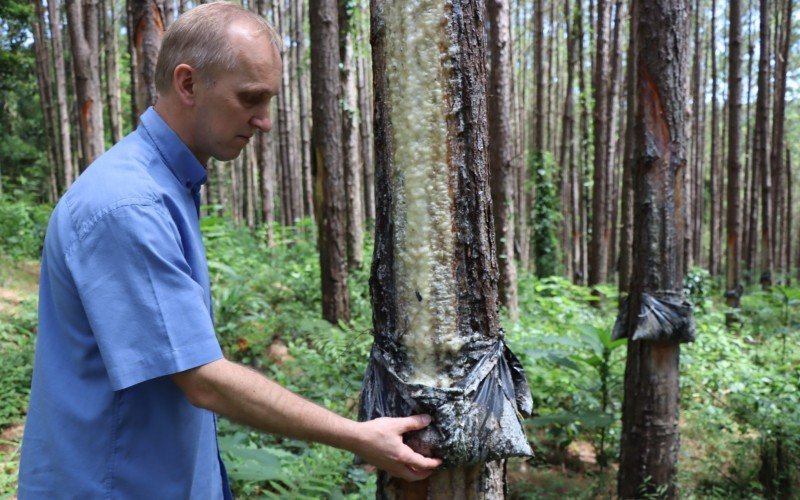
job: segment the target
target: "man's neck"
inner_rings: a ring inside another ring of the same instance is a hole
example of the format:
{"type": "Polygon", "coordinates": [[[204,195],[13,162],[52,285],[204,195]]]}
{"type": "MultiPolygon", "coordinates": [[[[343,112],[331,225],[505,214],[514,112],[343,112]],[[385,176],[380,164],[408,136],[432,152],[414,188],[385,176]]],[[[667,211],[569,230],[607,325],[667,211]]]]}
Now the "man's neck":
{"type": "Polygon", "coordinates": [[[176,134],[179,138],[195,156],[203,167],[207,169],[207,164],[210,157],[198,155],[196,151],[194,138],[191,129],[188,125],[187,120],[189,113],[176,109],[175,103],[172,103],[168,97],[159,97],[154,107],[155,110],[159,116],[176,134]]]}

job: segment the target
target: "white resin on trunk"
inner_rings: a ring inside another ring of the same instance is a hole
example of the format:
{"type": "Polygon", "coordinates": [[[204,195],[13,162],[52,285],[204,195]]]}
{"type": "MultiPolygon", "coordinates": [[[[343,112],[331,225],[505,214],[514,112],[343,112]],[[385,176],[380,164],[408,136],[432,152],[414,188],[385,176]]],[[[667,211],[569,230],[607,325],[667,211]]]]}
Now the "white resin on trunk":
{"type": "Polygon", "coordinates": [[[402,341],[408,352],[412,370],[408,381],[440,387],[449,386],[452,382],[443,372],[440,361],[459,351],[462,343],[457,331],[456,290],[454,263],[453,204],[448,156],[446,115],[448,111],[445,90],[448,71],[443,65],[450,63],[447,48],[449,41],[445,34],[447,7],[439,0],[411,0],[385,3],[388,102],[391,113],[393,146],[393,213],[395,224],[394,240],[395,258],[394,269],[397,291],[398,325],[403,335],[402,341]]]}

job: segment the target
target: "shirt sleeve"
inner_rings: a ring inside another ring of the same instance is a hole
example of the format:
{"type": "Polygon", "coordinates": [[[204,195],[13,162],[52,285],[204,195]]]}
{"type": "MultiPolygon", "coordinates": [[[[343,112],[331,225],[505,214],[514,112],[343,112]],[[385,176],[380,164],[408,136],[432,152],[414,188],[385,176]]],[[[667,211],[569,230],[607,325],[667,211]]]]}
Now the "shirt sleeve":
{"type": "Polygon", "coordinates": [[[120,390],[148,380],[193,368],[220,359],[222,353],[214,332],[211,315],[205,300],[205,291],[192,277],[191,269],[184,255],[179,232],[163,206],[153,201],[115,207],[97,220],[67,257],[72,275],[113,389],[120,390]]]}

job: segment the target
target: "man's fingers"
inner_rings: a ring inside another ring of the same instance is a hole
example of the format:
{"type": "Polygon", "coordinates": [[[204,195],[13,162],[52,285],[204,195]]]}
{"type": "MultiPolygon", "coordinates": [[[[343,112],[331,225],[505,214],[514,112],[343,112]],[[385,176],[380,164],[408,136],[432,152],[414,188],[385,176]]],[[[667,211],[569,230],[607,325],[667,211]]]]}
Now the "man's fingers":
{"type": "Polygon", "coordinates": [[[413,451],[409,448],[409,453],[403,460],[408,467],[414,469],[412,470],[420,471],[428,469],[434,469],[438,467],[442,464],[442,459],[426,457],[413,451]]]}
{"type": "Polygon", "coordinates": [[[432,419],[430,415],[421,414],[407,417],[400,419],[401,429],[403,433],[422,429],[426,427],[431,423],[432,419]]]}
{"type": "Polygon", "coordinates": [[[408,481],[417,481],[422,480],[430,476],[434,472],[431,470],[424,470],[420,471],[415,469],[411,467],[408,467],[404,474],[401,475],[402,478],[408,481]]]}

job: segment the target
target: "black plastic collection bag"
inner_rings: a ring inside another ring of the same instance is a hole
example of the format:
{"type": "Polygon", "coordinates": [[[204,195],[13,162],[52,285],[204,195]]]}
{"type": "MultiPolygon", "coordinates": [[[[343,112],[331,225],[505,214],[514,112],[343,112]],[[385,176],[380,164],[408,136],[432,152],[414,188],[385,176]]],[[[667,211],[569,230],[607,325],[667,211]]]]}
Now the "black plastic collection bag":
{"type": "Polygon", "coordinates": [[[392,358],[375,343],[372,350],[362,389],[359,420],[364,421],[386,416],[406,416],[416,414],[430,414],[434,419],[426,429],[407,434],[404,439],[414,450],[424,455],[442,458],[444,466],[461,466],[501,459],[511,456],[531,456],[532,452],[524,432],[522,418],[530,415],[532,408],[531,394],[520,362],[501,340],[488,344],[481,357],[464,378],[448,388],[439,388],[421,384],[405,383],[393,368],[392,358]]]}
{"type": "MultiPolygon", "coordinates": [[[[696,337],[695,326],[693,321],[691,304],[678,293],[661,293],[657,295],[642,293],[640,300],[640,310],[638,311],[636,328],[631,340],[644,340],[685,343],[694,341],[696,337]]],[[[623,300],[623,301],[613,329],[612,339],[615,340],[627,337],[627,319],[630,312],[630,295],[623,300]]]]}

